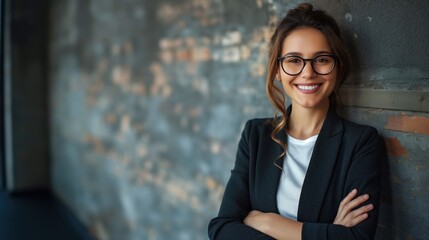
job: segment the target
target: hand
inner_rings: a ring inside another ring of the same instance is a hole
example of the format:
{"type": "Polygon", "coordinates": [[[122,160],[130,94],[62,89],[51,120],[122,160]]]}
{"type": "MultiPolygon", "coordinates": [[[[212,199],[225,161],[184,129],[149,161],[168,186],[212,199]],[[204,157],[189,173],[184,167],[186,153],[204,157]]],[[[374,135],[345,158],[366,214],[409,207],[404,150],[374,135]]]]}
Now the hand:
{"type": "Polygon", "coordinates": [[[352,227],[356,225],[365,220],[368,216],[368,212],[372,210],[374,206],[371,204],[366,205],[354,210],[352,210],[369,199],[369,195],[365,194],[355,198],[358,190],[354,189],[341,201],[336,217],[333,223],[335,224],[342,225],[348,227],[352,227]]]}

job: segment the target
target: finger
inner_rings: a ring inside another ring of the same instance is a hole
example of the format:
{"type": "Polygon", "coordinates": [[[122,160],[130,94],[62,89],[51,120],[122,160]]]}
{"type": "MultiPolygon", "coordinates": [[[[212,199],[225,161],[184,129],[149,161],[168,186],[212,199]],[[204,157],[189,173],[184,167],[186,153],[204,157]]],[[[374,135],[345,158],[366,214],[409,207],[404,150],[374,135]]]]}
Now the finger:
{"type": "Polygon", "coordinates": [[[354,199],[348,203],[344,206],[344,210],[348,213],[352,211],[355,208],[369,199],[369,195],[368,194],[364,194],[354,199]]]}
{"type": "Polygon", "coordinates": [[[340,206],[343,206],[349,202],[354,198],[357,193],[357,189],[354,189],[341,201],[340,206]]]}
{"type": "Polygon", "coordinates": [[[349,222],[348,227],[352,227],[355,226],[363,221],[368,218],[368,213],[363,213],[365,214],[362,214],[354,218],[350,221],[349,222]]]}
{"type": "Polygon", "coordinates": [[[368,204],[368,205],[363,206],[351,212],[350,215],[354,218],[370,211],[374,208],[372,204],[368,204]]]}
{"type": "Polygon", "coordinates": [[[373,209],[373,205],[372,204],[368,204],[368,205],[360,207],[360,208],[353,211],[346,215],[347,216],[343,219],[343,223],[347,224],[345,225],[348,226],[354,226],[366,219],[368,216],[368,212],[372,210],[373,209]]]}
{"type": "MultiPolygon", "coordinates": [[[[344,219],[349,216],[355,217],[355,214],[350,215],[351,211],[369,199],[369,195],[368,194],[364,194],[348,202],[344,202],[344,204],[342,207],[340,214],[340,216],[338,216],[338,219],[344,219]]],[[[348,198],[347,199],[348,201],[348,198]]]]}
{"type": "Polygon", "coordinates": [[[339,218],[341,219],[345,217],[348,212],[346,211],[344,211],[344,207],[354,198],[357,193],[357,189],[353,189],[340,203],[339,208],[337,214],[337,218],[339,218]]]}

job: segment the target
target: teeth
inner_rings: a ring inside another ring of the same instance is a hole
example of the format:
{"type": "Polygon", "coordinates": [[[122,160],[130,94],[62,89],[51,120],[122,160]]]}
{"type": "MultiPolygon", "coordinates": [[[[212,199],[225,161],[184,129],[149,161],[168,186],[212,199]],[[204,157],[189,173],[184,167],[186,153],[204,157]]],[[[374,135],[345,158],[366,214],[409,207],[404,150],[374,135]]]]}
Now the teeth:
{"type": "Polygon", "coordinates": [[[299,89],[309,91],[314,90],[320,86],[318,85],[297,85],[299,89]]]}

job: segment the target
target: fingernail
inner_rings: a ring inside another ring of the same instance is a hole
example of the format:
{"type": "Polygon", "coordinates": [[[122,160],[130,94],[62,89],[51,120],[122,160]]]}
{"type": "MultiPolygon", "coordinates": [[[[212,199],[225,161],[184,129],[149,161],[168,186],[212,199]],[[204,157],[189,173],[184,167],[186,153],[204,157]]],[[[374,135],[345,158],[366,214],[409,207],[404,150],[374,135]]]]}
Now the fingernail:
{"type": "Polygon", "coordinates": [[[352,192],[352,193],[356,193],[357,191],[357,189],[353,189],[352,192]]]}
{"type": "Polygon", "coordinates": [[[367,205],[368,208],[371,209],[374,207],[373,204],[371,204],[367,205]]]}

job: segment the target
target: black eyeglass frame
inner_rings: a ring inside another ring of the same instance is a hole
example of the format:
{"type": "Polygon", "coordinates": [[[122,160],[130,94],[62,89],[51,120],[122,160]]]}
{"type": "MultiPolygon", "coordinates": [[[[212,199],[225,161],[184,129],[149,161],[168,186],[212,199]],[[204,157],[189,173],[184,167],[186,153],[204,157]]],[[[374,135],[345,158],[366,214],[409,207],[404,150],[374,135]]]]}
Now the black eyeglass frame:
{"type": "Polygon", "coordinates": [[[337,64],[338,59],[337,55],[333,54],[322,54],[317,56],[313,58],[308,58],[306,59],[299,56],[294,56],[296,55],[290,56],[282,56],[277,59],[284,73],[291,76],[296,76],[302,73],[302,72],[306,65],[307,61],[308,61],[312,62],[310,64],[314,72],[318,74],[319,75],[327,75],[331,73],[335,68],[337,64]],[[331,70],[330,72],[322,74],[316,71],[313,65],[314,64],[314,60],[320,57],[322,57],[325,56],[332,57],[334,60],[334,65],[331,70]],[[285,59],[289,57],[296,57],[301,59],[304,63],[303,67],[302,68],[298,73],[294,74],[287,73],[284,68],[282,62],[285,59]]]}

